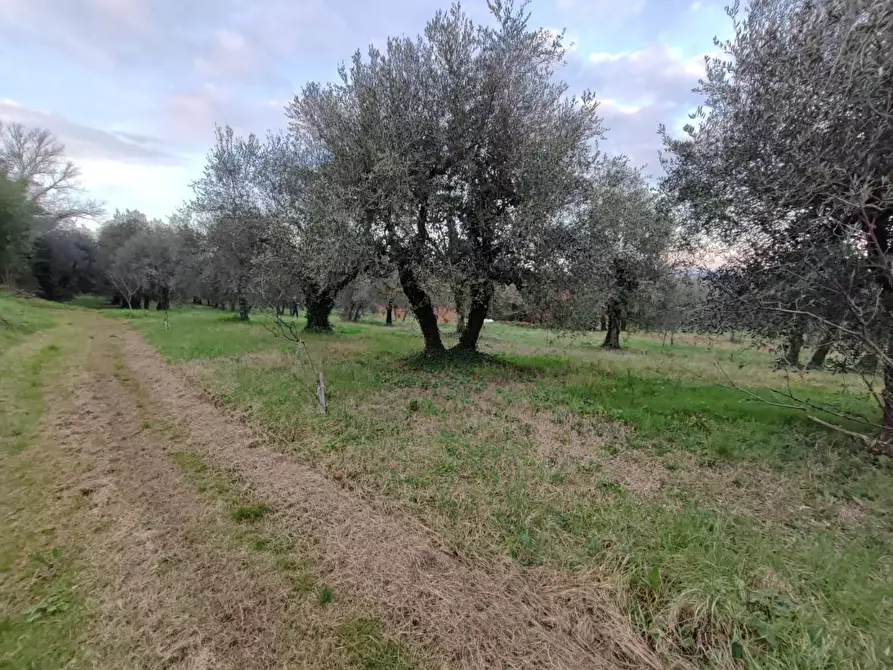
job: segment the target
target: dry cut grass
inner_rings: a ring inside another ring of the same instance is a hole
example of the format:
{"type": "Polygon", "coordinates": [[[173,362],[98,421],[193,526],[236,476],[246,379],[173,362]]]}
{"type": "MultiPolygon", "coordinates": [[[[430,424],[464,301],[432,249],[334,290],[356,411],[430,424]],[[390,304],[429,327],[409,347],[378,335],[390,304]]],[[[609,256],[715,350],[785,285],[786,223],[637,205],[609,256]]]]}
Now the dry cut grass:
{"type": "Polygon", "coordinates": [[[127,335],[125,355],[149,395],[191,436],[191,446],[212,462],[224,464],[257,491],[287,510],[280,522],[318,537],[328,582],[356,594],[411,645],[431,652],[449,667],[485,668],[500,667],[562,668],[633,667],[663,667],[659,658],[632,632],[612,584],[595,570],[571,576],[547,569],[521,572],[509,562],[490,563],[449,554],[431,535],[407,518],[384,513],[303,465],[262,444],[255,428],[225,417],[170,370],[134,335],[127,335]]]}

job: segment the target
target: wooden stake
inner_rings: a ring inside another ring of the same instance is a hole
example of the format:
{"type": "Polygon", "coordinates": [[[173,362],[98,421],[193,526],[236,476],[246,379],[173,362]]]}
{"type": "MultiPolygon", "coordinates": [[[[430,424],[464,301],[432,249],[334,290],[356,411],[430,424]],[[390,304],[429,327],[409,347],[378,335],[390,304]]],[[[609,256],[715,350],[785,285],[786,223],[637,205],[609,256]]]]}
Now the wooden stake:
{"type": "Polygon", "coordinates": [[[322,413],[327,413],[327,404],[325,388],[325,382],[323,373],[320,371],[318,374],[318,378],[317,395],[322,413]]]}

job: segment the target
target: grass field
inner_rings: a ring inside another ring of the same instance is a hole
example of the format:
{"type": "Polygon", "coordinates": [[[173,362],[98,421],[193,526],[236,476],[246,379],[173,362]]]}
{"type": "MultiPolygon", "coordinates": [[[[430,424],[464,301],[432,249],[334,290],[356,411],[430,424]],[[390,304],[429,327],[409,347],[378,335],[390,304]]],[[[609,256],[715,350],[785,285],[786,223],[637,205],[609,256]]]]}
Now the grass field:
{"type": "MultiPolygon", "coordinates": [[[[627,336],[622,353],[601,351],[599,333],[575,336],[504,324],[487,324],[482,341],[483,359],[429,362],[414,356],[422,341],[410,322],[389,328],[378,322],[337,323],[333,336],[307,336],[307,352],[325,371],[330,412],[321,416],[314,404],[311,368],[303,351],[266,329],[260,316],[242,324],[225,311],[184,307],[171,312],[167,325],[157,312],[100,312],[130,325],[219,402],[242,412],[279,439],[280,448],[363,498],[417,520],[457,556],[484,563],[508,560],[522,569],[591,575],[626,613],[632,630],[666,659],[703,667],[802,668],[871,668],[893,663],[893,468],[887,459],[863,455],[851,441],[811,422],[804,414],[759,402],[726,385],[725,378],[769,398],[765,387],[787,385],[816,402],[871,414],[875,411],[858,378],[819,372],[788,378],[771,369],[771,353],[718,339],[681,334],[672,347],[651,336],[627,336]]],[[[16,476],[6,465],[32,433],[40,399],[30,390],[47,357],[62,354],[38,348],[29,363],[4,359],[3,396],[33,409],[4,424],[3,477],[16,476]]],[[[0,347],[19,345],[39,336],[65,313],[46,309],[47,305],[0,297],[0,314],[12,324],[0,330],[0,347]]],[[[58,639],[71,639],[79,610],[76,601],[59,616],[58,639]]],[[[0,621],[0,644],[27,624],[14,617],[0,621]]],[[[5,535],[0,556],[21,553],[21,539],[5,535]]],[[[3,580],[3,596],[21,598],[21,585],[3,580]]],[[[65,589],[66,569],[59,569],[59,589],[65,589]]],[[[190,479],[199,472],[184,455],[190,479]]],[[[333,593],[321,590],[314,597],[326,601],[333,593]]]]}

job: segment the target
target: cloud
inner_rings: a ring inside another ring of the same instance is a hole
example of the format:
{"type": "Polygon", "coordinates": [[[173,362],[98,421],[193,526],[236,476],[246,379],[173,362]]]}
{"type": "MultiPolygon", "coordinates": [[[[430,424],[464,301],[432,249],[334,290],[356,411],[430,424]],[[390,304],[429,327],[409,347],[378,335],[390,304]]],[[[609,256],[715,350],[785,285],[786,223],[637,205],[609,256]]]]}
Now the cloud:
{"type": "Polygon", "coordinates": [[[285,103],[276,100],[246,99],[236,94],[230,89],[213,85],[207,85],[199,89],[174,93],[166,103],[164,133],[183,145],[204,150],[213,141],[215,125],[229,125],[239,134],[254,133],[262,136],[268,131],[284,128],[286,124],[284,109],[285,103]]]}
{"type": "Polygon", "coordinates": [[[196,57],[195,62],[196,72],[201,76],[207,78],[220,78],[243,77],[253,72],[259,63],[257,58],[250,48],[245,38],[241,33],[226,29],[221,29],[215,35],[214,46],[209,54],[196,57]]]}
{"type": "Polygon", "coordinates": [[[623,59],[628,55],[624,52],[616,53],[602,52],[596,52],[589,55],[589,61],[595,64],[607,62],[615,62],[623,59]]]}
{"type": "Polygon", "coordinates": [[[106,203],[107,213],[111,213],[117,208],[127,208],[138,209],[151,218],[166,218],[182,203],[192,198],[191,183],[201,172],[203,156],[189,156],[176,166],[124,164],[114,160],[91,159],[79,161],[78,165],[81,169],[83,186],[106,203]]]}
{"type": "Polygon", "coordinates": [[[659,173],[658,153],[661,147],[658,128],[663,122],[671,132],[680,130],[688,115],[700,103],[700,97],[692,91],[704,73],[704,54],[688,56],[678,47],[657,43],[641,49],[621,52],[594,52],[569,65],[569,77],[573,88],[588,88],[596,92],[608,132],[602,148],[611,154],[626,153],[636,165],[645,166],[653,174],[659,173]]]}
{"type": "Polygon", "coordinates": [[[176,165],[180,161],[160,139],[149,136],[99,129],[76,123],[58,114],[27,108],[13,100],[3,100],[0,104],[0,121],[7,123],[20,123],[27,126],[45,128],[53,132],[66,147],[66,153],[74,159],[87,159],[110,160],[128,163],[163,165],[176,165]]]}
{"type": "Polygon", "coordinates": [[[1,100],[0,105],[0,123],[21,123],[28,126],[49,129],[65,146],[65,154],[81,171],[81,184],[91,195],[106,203],[113,210],[117,207],[136,208],[153,217],[165,217],[181,202],[191,196],[190,183],[200,171],[203,156],[179,153],[165,141],[151,135],[123,130],[95,128],[74,122],[58,114],[28,108],[13,100],[1,100]]]}

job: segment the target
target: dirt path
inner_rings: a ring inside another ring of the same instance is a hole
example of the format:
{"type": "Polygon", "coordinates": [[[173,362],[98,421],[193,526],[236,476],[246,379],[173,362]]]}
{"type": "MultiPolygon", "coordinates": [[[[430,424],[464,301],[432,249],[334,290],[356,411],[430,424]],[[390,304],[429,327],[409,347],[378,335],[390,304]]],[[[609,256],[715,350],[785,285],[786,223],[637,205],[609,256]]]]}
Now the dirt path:
{"type": "Polygon", "coordinates": [[[226,467],[279,510],[278,521],[297,533],[310,533],[321,542],[322,561],[333,582],[348,589],[411,642],[431,652],[449,667],[478,668],[558,668],[661,667],[644,643],[631,635],[625,614],[616,610],[579,576],[572,580],[545,571],[521,573],[511,565],[474,565],[438,550],[424,534],[413,530],[409,523],[375,511],[366,502],[276,449],[258,431],[221,411],[170,367],[134,331],[119,332],[128,365],[155,409],[177,424],[187,437],[189,446],[217,464],[226,467]]]}
{"type": "Polygon", "coordinates": [[[234,548],[220,531],[221,510],[214,500],[197,496],[170,455],[180,447],[178,442],[150,429],[139,397],[124,385],[116,368],[114,334],[96,332],[87,342],[86,366],[71,387],[56,389],[42,439],[59,442],[80,466],[69,473],[62,494],[71,505],[87,504],[79,522],[65,531],[76,545],[89,537],[94,547],[89,560],[95,590],[91,609],[99,614],[83,647],[88,666],[106,668],[197,668],[349,667],[335,650],[328,650],[329,664],[317,656],[322,651],[306,640],[296,641],[290,628],[309,625],[296,610],[289,585],[250,554],[234,548]]]}
{"type": "Polygon", "coordinates": [[[305,667],[397,667],[393,661],[372,664],[356,657],[332,632],[344,618],[373,615],[414,654],[417,665],[451,668],[661,668],[658,658],[630,630],[625,613],[585,575],[561,575],[544,570],[521,571],[511,564],[480,564],[448,554],[409,520],[388,514],[282,452],[262,432],[216,406],[125,325],[85,314],[75,318],[86,349],[84,368],[71,389],[58,388],[43,439],[60,442],[82,465],[70,474],[64,495],[73,501],[87,498],[89,513],[76,532],[91,534],[101,586],[94,609],[99,613],[86,647],[91,667],[244,668],[305,667]],[[309,542],[325,583],[333,586],[344,602],[326,610],[295,596],[293,585],[250,551],[238,548],[215,531],[226,517],[217,501],[198,494],[173,457],[192,453],[244,485],[249,494],[275,510],[264,522],[289,537],[309,542]]]}

